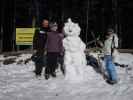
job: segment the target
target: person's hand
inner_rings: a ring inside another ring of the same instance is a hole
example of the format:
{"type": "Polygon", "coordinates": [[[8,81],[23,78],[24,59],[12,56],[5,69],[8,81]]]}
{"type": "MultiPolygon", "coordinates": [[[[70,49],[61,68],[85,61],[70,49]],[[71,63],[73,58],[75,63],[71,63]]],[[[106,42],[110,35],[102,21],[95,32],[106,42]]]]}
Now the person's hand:
{"type": "Polygon", "coordinates": [[[33,55],[34,54],[38,51],[34,49],[33,51],[33,55]]]}
{"type": "Polygon", "coordinates": [[[97,43],[99,47],[103,47],[104,46],[102,42],[99,40],[98,39],[97,43]]]}
{"type": "Polygon", "coordinates": [[[62,52],[61,51],[60,56],[63,56],[64,54],[64,52],[62,52]]]}
{"type": "Polygon", "coordinates": [[[48,54],[47,53],[46,48],[44,51],[44,55],[48,54]]]}

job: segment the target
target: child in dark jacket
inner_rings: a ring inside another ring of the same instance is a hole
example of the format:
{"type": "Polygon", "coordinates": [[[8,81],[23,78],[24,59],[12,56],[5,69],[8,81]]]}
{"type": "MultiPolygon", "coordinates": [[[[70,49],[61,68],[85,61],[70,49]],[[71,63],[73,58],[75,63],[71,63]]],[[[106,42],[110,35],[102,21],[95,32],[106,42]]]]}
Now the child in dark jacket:
{"type": "Polygon", "coordinates": [[[64,35],[60,33],[57,31],[57,27],[58,28],[56,23],[54,24],[53,24],[50,26],[51,32],[48,32],[47,37],[46,47],[47,51],[47,65],[45,69],[45,79],[49,79],[50,75],[53,77],[56,77],[56,74],[55,69],[56,71],[58,57],[62,54],[63,54],[63,47],[62,40],[64,36],[62,36],[64,35]]]}

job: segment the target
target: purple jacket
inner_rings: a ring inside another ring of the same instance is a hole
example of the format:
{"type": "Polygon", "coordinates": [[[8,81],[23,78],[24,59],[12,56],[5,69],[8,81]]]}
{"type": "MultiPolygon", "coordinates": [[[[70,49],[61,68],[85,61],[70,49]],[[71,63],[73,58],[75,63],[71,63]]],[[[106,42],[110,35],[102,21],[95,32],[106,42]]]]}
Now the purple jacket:
{"type": "Polygon", "coordinates": [[[48,32],[47,36],[47,40],[46,45],[47,52],[51,52],[62,53],[64,51],[63,46],[63,42],[62,41],[64,37],[64,35],[60,33],[56,32],[51,31],[53,32],[48,32]]]}

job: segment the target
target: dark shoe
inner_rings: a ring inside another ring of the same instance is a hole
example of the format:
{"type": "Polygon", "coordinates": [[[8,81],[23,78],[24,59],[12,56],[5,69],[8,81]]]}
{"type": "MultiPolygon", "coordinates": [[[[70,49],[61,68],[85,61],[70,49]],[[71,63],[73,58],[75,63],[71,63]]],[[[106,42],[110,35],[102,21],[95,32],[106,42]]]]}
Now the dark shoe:
{"type": "Polygon", "coordinates": [[[106,80],[107,83],[111,85],[113,85],[117,83],[117,81],[111,80],[106,80]]]}
{"type": "Polygon", "coordinates": [[[50,76],[48,75],[50,74],[45,74],[45,79],[48,80],[50,76]]]}
{"type": "Polygon", "coordinates": [[[123,68],[125,68],[129,66],[127,65],[122,64],[122,65],[119,66],[123,68]]]}
{"type": "Polygon", "coordinates": [[[55,78],[56,77],[56,73],[54,72],[50,74],[52,75],[51,76],[55,78]]]}

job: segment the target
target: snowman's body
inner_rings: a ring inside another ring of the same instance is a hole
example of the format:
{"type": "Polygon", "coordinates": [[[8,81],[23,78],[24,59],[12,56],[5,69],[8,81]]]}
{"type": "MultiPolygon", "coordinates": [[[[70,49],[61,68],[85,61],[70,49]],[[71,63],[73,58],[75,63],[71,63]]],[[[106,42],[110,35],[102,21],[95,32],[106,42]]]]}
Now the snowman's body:
{"type": "Polygon", "coordinates": [[[79,36],[80,32],[80,26],[79,28],[78,24],[75,24],[70,21],[72,20],[69,20],[69,22],[65,24],[64,30],[66,35],[66,38],[64,38],[63,43],[63,45],[65,50],[64,63],[66,70],[66,80],[68,80],[72,82],[79,82],[84,80],[84,68],[86,65],[86,59],[85,54],[84,52],[86,47],[82,40],[81,40],[79,36]]]}

